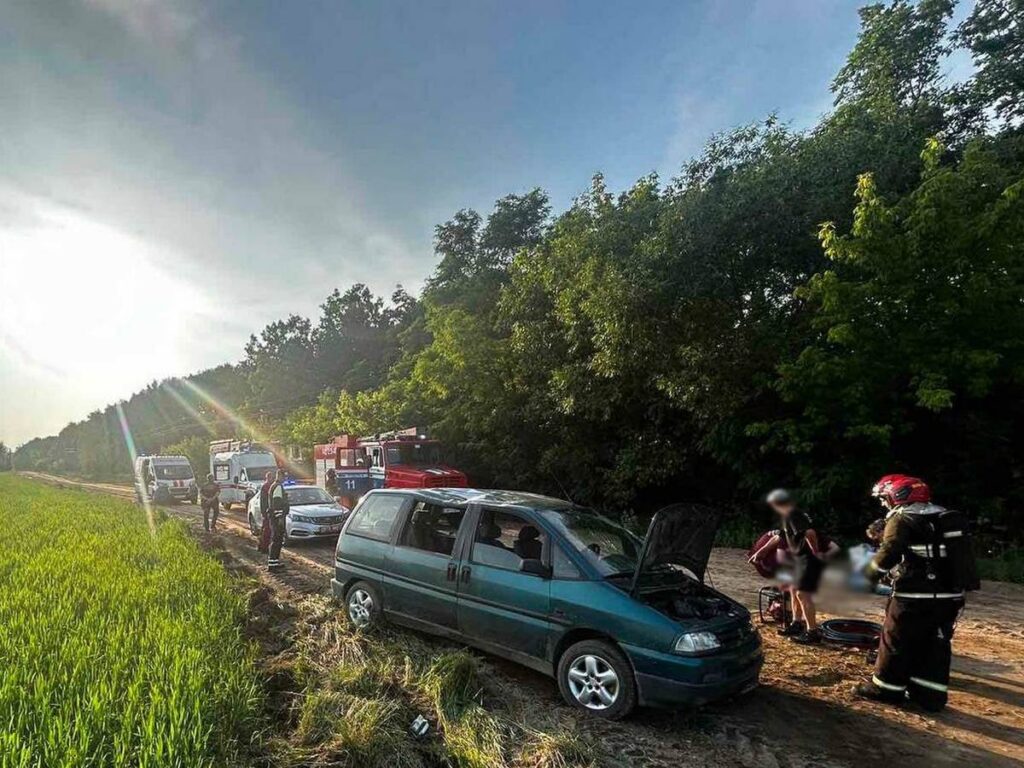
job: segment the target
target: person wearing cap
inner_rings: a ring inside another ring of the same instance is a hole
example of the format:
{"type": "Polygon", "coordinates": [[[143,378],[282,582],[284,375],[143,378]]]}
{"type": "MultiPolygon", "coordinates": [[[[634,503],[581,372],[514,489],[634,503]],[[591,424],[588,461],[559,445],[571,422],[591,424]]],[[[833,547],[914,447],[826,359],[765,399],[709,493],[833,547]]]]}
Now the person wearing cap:
{"type": "MultiPolygon", "coordinates": [[[[779,517],[780,523],[779,533],[775,534],[761,549],[776,546],[783,540],[795,566],[792,588],[794,620],[780,631],[781,635],[788,637],[801,644],[818,644],[823,640],[818,626],[814,600],[824,569],[825,558],[839,548],[814,528],[811,518],[796,506],[793,496],[785,489],[780,488],[772,491],[766,496],[766,501],[779,517]]],[[[760,554],[760,550],[751,556],[750,561],[754,562],[760,554]]]]}

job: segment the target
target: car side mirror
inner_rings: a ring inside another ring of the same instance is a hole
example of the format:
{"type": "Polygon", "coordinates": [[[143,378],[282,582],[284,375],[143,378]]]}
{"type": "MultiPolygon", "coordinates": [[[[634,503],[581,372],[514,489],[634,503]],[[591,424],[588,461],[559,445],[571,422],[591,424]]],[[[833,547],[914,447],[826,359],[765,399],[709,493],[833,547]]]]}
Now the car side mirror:
{"type": "Polygon", "coordinates": [[[520,572],[538,576],[547,579],[551,577],[552,572],[550,567],[546,565],[541,561],[536,559],[523,559],[520,564],[520,572]]]}

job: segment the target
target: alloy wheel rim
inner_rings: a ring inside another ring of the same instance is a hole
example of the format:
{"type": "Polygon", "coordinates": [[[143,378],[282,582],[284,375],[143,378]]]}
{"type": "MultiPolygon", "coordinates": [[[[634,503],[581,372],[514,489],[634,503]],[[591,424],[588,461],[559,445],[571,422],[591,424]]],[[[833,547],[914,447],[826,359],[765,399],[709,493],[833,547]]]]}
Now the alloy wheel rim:
{"type": "Polygon", "coordinates": [[[358,627],[365,627],[370,623],[373,607],[372,597],[365,590],[357,589],[350,595],[348,603],[349,612],[349,616],[353,623],[358,627]]]}
{"type": "Polygon", "coordinates": [[[603,710],[614,705],[618,698],[620,690],[619,678],[613,668],[604,658],[591,654],[587,654],[576,658],[568,667],[567,680],[570,691],[576,700],[587,709],[596,710],[603,710]]]}

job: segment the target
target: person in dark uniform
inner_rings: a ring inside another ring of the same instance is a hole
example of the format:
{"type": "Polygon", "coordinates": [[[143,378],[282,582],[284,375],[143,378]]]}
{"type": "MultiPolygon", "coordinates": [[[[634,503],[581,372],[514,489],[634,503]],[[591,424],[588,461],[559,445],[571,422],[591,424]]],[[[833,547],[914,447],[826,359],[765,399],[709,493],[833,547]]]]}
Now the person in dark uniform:
{"type": "Polygon", "coordinates": [[[268,491],[269,503],[269,512],[264,516],[270,520],[271,536],[268,557],[268,569],[276,569],[281,567],[280,555],[283,543],[289,504],[286,491],[283,484],[286,477],[284,470],[278,470],[274,481],[268,491]]]}
{"type": "Polygon", "coordinates": [[[258,542],[258,551],[262,553],[268,553],[270,544],[272,531],[269,512],[270,506],[270,490],[274,482],[274,473],[268,471],[265,476],[265,480],[260,489],[261,532],[258,542]]]}
{"type": "Polygon", "coordinates": [[[337,472],[333,467],[327,470],[325,478],[325,489],[331,496],[336,498],[340,495],[337,480],[337,472]]]}
{"type": "Polygon", "coordinates": [[[200,487],[200,497],[203,514],[205,531],[215,530],[218,515],[219,503],[219,485],[215,482],[212,474],[206,475],[206,482],[200,487]]]}
{"type": "Polygon", "coordinates": [[[964,605],[964,591],[977,589],[979,584],[965,516],[932,503],[929,486],[918,478],[901,475],[886,475],[871,490],[888,512],[881,544],[865,575],[875,580],[889,572],[894,590],[887,606],[876,665],[871,680],[857,685],[853,692],[862,698],[896,703],[908,698],[929,711],[940,711],[947,703],[952,639],[957,618],[964,605]]]}
{"type": "MultiPolygon", "coordinates": [[[[813,527],[812,519],[797,507],[791,494],[787,490],[779,488],[768,494],[766,501],[778,515],[780,520],[780,531],[760,549],[778,545],[783,539],[794,566],[794,578],[791,590],[793,601],[793,621],[779,632],[784,636],[791,637],[795,642],[803,644],[819,644],[822,639],[817,620],[814,596],[818,589],[825,564],[825,559],[839,548],[813,527]]],[[[751,556],[751,563],[759,556],[760,550],[751,556]]]]}

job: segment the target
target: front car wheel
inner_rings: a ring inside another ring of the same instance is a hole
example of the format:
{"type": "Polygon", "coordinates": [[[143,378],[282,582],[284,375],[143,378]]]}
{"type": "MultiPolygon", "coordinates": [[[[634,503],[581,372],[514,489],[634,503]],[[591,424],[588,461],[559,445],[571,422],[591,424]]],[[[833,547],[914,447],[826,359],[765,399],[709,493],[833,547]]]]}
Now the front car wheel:
{"type": "Polygon", "coordinates": [[[587,640],[575,644],[565,651],[558,663],[558,684],[563,697],[570,705],[594,715],[613,720],[623,718],[635,708],[637,698],[635,681],[631,666],[620,650],[612,643],[602,640],[587,640]]]}

